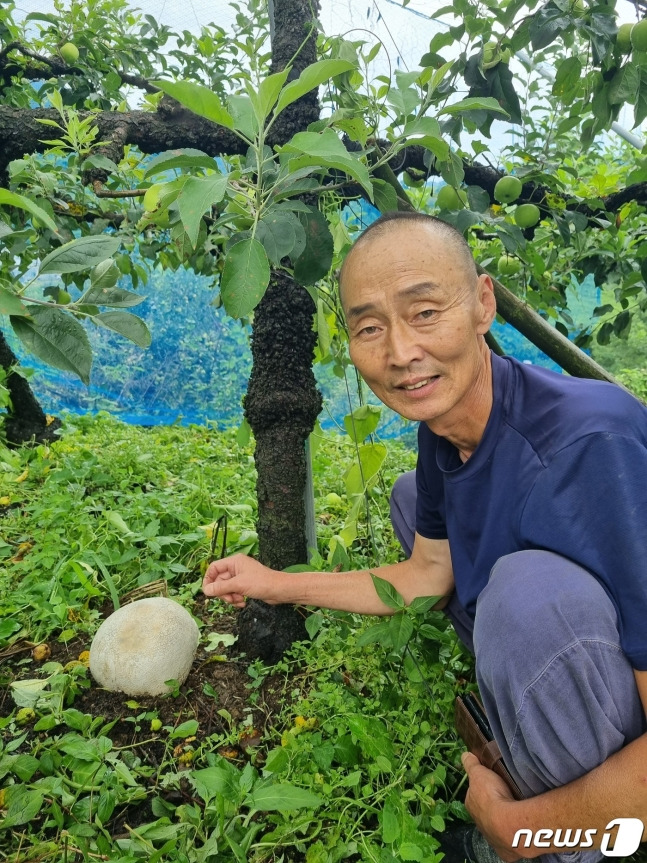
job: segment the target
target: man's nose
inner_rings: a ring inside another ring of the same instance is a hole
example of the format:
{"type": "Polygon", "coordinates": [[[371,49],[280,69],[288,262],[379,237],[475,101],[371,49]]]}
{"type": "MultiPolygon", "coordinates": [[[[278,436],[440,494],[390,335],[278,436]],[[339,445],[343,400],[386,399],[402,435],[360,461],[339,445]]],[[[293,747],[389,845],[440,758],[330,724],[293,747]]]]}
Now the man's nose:
{"type": "Polygon", "coordinates": [[[397,322],[390,327],[389,338],[389,359],[392,364],[399,367],[406,367],[416,361],[424,358],[424,350],[420,344],[419,335],[414,328],[410,327],[406,322],[397,322]]]}

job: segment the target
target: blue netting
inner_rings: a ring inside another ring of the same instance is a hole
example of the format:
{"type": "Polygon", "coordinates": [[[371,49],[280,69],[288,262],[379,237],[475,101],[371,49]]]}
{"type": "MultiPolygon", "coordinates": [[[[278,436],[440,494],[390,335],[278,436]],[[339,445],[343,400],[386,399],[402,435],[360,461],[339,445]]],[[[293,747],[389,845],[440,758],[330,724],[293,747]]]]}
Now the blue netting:
{"type": "MultiPolygon", "coordinates": [[[[66,410],[78,413],[107,411],[130,423],[146,425],[180,423],[184,424],[213,422],[220,427],[239,423],[242,419],[242,400],[251,368],[251,356],[248,331],[212,305],[215,294],[207,279],[184,270],[176,272],[157,270],[140,292],[148,298],[136,311],[148,322],[153,338],[151,348],[143,350],[110,331],[89,326],[88,332],[94,355],[90,386],[86,387],[74,376],[42,364],[26,353],[9,332],[12,347],[25,365],[36,369],[31,385],[45,410],[54,415],[66,410]]],[[[324,427],[341,426],[345,414],[358,405],[355,378],[351,368],[347,374],[347,381],[334,376],[331,366],[318,366],[314,369],[326,404],[320,421],[324,427]]],[[[493,332],[505,351],[516,358],[558,370],[557,366],[512,327],[495,323],[493,332]]],[[[597,292],[592,281],[583,285],[571,304],[580,319],[585,322],[597,300],[597,292]]],[[[385,408],[378,432],[385,437],[395,436],[414,427],[385,408]]],[[[366,204],[359,209],[348,208],[345,218],[359,222],[364,227],[376,217],[378,211],[366,204]]],[[[132,285],[124,279],[122,287],[132,290],[132,285]]],[[[378,403],[370,393],[369,402],[378,403]]]]}

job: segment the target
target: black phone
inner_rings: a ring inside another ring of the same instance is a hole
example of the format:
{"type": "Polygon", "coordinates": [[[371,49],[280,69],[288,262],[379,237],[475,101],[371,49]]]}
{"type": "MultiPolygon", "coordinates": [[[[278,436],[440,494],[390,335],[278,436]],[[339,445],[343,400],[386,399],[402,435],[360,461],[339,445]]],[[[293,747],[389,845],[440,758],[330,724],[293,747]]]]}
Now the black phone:
{"type": "Polygon", "coordinates": [[[494,739],[493,733],[486,715],[477,700],[469,692],[461,697],[468,712],[477,725],[479,729],[486,739],[490,741],[494,739]]]}

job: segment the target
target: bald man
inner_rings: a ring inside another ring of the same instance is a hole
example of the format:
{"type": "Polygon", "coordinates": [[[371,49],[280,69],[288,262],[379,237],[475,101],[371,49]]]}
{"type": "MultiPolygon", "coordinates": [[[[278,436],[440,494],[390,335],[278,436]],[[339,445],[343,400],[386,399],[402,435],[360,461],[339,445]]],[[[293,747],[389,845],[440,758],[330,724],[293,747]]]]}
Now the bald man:
{"type": "MultiPolygon", "coordinates": [[[[417,471],[398,480],[392,494],[392,520],[409,558],[371,571],[390,581],[408,603],[418,596],[438,596],[464,642],[475,652],[478,684],[494,734],[509,769],[527,799],[515,802],[502,780],[469,753],[463,757],[470,784],[465,804],[479,829],[465,830],[442,844],[448,860],[494,861],[545,856],[546,860],[596,861],[607,825],[618,817],[647,820],[647,409],[621,389],[605,383],[573,379],[493,355],[483,339],[496,314],[491,278],[477,273],[471,253],[461,234],[445,223],[421,214],[395,213],[381,217],[362,234],[347,257],[340,278],[341,297],[348,324],[351,359],[375,394],[394,411],[420,423],[417,471]],[[512,847],[518,830],[545,831],[536,845],[512,847]],[[582,848],[564,850],[564,831],[582,829],[582,848]]],[[[288,574],[270,570],[244,555],[211,563],[204,578],[204,593],[242,607],[246,597],[381,615],[392,613],[376,595],[369,572],[288,574]]]]}

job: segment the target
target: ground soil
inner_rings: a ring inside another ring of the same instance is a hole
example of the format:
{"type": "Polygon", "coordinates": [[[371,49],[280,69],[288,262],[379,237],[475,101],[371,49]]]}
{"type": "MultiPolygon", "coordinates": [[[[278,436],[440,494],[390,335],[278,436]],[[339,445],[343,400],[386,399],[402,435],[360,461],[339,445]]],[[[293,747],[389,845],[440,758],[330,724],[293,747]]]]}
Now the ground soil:
{"type": "MultiPolygon", "coordinates": [[[[281,708],[283,679],[276,675],[268,675],[260,686],[253,688],[246,658],[237,653],[235,645],[225,650],[208,652],[200,645],[189,675],[177,694],[157,697],[131,696],[101,689],[88,673],[89,687],[78,693],[70,706],[81,712],[114,724],[107,733],[113,743],[113,748],[126,747],[132,750],[143,765],[153,767],[155,778],[163,761],[172,757],[175,763],[172,769],[187,770],[193,765],[191,757],[201,758],[200,745],[213,735],[223,738],[218,753],[239,766],[252,758],[256,766],[262,766],[265,748],[276,745],[275,719],[281,708]],[[195,738],[178,739],[170,754],[168,744],[169,730],[193,718],[199,723],[195,738]],[[162,730],[151,732],[150,713],[162,721],[162,730]]],[[[38,677],[41,664],[31,657],[32,645],[27,642],[19,642],[0,653],[0,719],[10,715],[15,708],[8,682],[38,677]]],[[[126,824],[131,828],[155,819],[146,801],[120,813],[118,822],[110,824],[112,836],[118,837],[126,824]]],[[[90,638],[61,643],[53,639],[49,642],[51,653],[49,660],[65,664],[78,658],[90,645],[90,638]]],[[[38,737],[44,742],[48,735],[59,735],[69,730],[62,724],[50,731],[32,732],[18,751],[30,751],[38,737]]],[[[171,802],[177,804],[193,796],[188,782],[182,782],[179,787],[161,793],[171,802]]],[[[225,614],[217,618],[217,632],[236,633],[236,614],[225,614]]],[[[213,629],[213,619],[207,619],[206,606],[197,604],[193,611],[196,616],[204,616],[209,628],[213,629]]],[[[213,751],[213,739],[204,748],[213,751]]],[[[0,736],[10,733],[0,728],[0,736]]]]}

